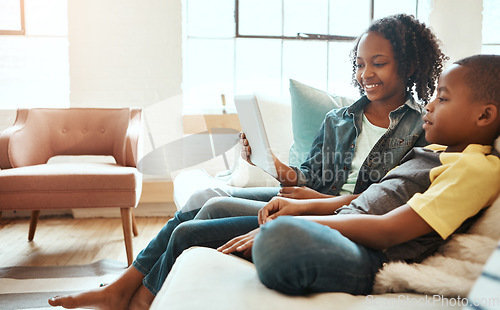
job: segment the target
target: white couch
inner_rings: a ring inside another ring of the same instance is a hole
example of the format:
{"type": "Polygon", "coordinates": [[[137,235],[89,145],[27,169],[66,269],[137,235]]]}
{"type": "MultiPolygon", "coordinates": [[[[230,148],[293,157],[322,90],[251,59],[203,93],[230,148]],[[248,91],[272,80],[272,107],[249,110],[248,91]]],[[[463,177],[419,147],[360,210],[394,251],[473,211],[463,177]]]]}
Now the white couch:
{"type": "MultiPolygon", "coordinates": [[[[250,262],[231,255],[225,255],[211,249],[197,247],[185,251],[177,260],[164,285],[155,299],[151,309],[274,309],[332,309],[336,306],[340,309],[437,309],[456,308],[464,305],[463,300],[457,297],[446,297],[440,294],[382,294],[366,296],[355,296],[343,293],[326,293],[300,297],[287,296],[266,288],[259,281],[254,267],[250,262]]],[[[200,169],[189,170],[181,173],[174,180],[174,198],[178,208],[182,207],[192,193],[196,190],[212,186],[277,186],[277,182],[265,173],[241,160],[235,159],[237,163],[229,174],[227,172],[215,177],[200,169]]],[[[289,99],[283,98],[277,100],[262,95],[258,97],[273,152],[282,160],[287,162],[289,148],[292,143],[291,112],[289,99]]],[[[441,285],[453,286],[457,278],[453,278],[441,285]]],[[[496,240],[500,239],[500,231],[495,231],[496,240]]],[[[236,151],[236,158],[240,154],[236,151]]]]}

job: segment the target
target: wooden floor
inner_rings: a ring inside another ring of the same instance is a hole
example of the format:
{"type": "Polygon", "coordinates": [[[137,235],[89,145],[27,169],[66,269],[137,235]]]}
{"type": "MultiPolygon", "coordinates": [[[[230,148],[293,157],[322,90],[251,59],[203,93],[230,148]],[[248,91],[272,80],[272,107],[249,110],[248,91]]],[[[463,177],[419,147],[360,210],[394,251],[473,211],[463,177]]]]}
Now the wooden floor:
{"type": "MultiPolygon", "coordinates": [[[[126,263],[125,245],[123,239],[123,232],[120,218],[75,219],[68,217],[63,218],[41,218],[38,223],[34,239],[31,243],[27,241],[29,223],[29,219],[0,219],[0,267],[15,266],[47,266],[88,264],[103,259],[112,259],[126,263]]],[[[137,217],[136,221],[139,235],[133,238],[133,247],[134,257],[142,250],[164,225],[168,221],[169,217],[137,217]]]]}

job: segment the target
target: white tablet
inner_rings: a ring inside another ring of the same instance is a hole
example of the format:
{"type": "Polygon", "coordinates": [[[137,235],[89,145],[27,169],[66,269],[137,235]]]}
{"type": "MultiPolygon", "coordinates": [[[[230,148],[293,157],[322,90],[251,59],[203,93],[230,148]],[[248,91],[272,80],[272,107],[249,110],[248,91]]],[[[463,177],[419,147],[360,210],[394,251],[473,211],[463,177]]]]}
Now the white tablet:
{"type": "Polygon", "coordinates": [[[234,100],[240,122],[241,127],[251,148],[251,153],[250,158],[253,164],[259,167],[277,179],[277,173],[264,125],[256,97],[253,95],[245,95],[243,96],[235,96],[234,100]]]}

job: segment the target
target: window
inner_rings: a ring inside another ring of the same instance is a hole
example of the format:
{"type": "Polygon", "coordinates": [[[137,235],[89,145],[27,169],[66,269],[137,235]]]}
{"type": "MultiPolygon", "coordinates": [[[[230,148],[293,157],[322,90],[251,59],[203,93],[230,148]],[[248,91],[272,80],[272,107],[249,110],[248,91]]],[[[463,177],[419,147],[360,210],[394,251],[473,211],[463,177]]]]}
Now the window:
{"type": "MultiPolygon", "coordinates": [[[[184,102],[184,113],[217,111],[221,110],[221,95],[225,94],[229,98],[233,95],[257,92],[287,96],[289,79],[292,78],[329,92],[352,97],[358,96],[358,92],[351,84],[351,76],[352,70],[349,55],[354,39],[367,28],[372,20],[388,15],[402,12],[417,15],[420,6],[418,0],[401,1],[396,0],[233,0],[185,0],[184,13],[185,30],[183,86],[184,102]],[[320,34],[328,36],[308,36],[303,34],[320,34]]],[[[228,110],[234,109],[228,100],[228,110]]]]}
{"type": "Polygon", "coordinates": [[[24,7],[24,0],[0,0],[0,35],[25,35],[24,7]]]}
{"type": "Polygon", "coordinates": [[[500,28],[500,2],[496,0],[483,0],[483,16],[482,39],[483,44],[482,47],[482,53],[487,54],[500,54],[500,35],[498,31],[500,28]]]}
{"type": "Polygon", "coordinates": [[[0,91],[0,109],[15,109],[21,107],[31,108],[36,107],[69,107],[69,64],[67,28],[67,0],[26,0],[22,1],[6,0],[1,0],[0,17],[2,31],[10,27],[10,31],[19,31],[11,29],[19,26],[14,18],[10,19],[13,9],[9,13],[5,13],[4,8],[14,8],[14,3],[24,4],[24,10],[19,10],[25,17],[25,30],[24,35],[15,35],[22,33],[0,32],[0,91]]]}

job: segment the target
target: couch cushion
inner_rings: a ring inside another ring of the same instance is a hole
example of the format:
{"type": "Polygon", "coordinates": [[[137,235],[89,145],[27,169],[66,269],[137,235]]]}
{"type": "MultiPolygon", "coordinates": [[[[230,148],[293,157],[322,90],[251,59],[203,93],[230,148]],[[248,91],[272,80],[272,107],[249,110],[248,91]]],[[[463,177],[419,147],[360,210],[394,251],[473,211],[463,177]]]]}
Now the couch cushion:
{"type": "Polygon", "coordinates": [[[253,264],[247,261],[231,255],[226,255],[212,249],[196,247],[187,250],[178,258],[159,293],[156,297],[150,309],[154,310],[167,309],[171,310],[182,309],[215,309],[219,310],[230,309],[267,309],[271,310],[282,309],[292,310],[315,309],[429,309],[443,309],[454,308],[437,299],[433,301],[433,296],[428,296],[413,294],[390,294],[367,296],[356,296],[344,293],[331,293],[315,294],[307,296],[288,296],[266,288],[259,280],[253,264]]]}
{"type": "Polygon", "coordinates": [[[350,105],[354,100],[346,97],[331,95],[324,91],[319,90],[294,80],[290,80],[290,88],[293,136],[293,144],[290,149],[289,162],[290,165],[297,166],[304,162],[311,147],[313,141],[324,119],[327,112],[333,109],[350,105]]]}
{"type": "Polygon", "coordinates": [[[55,164],[47,164],[0,170],[0,208],[14,210],[26,209],[35,210],[39,208],[68,209],[78,207],[135,207],[139,199],[142,187],[142,176],[135,167],[124,167],[116,164],[104,163],[59,163],[55,164]]]}

